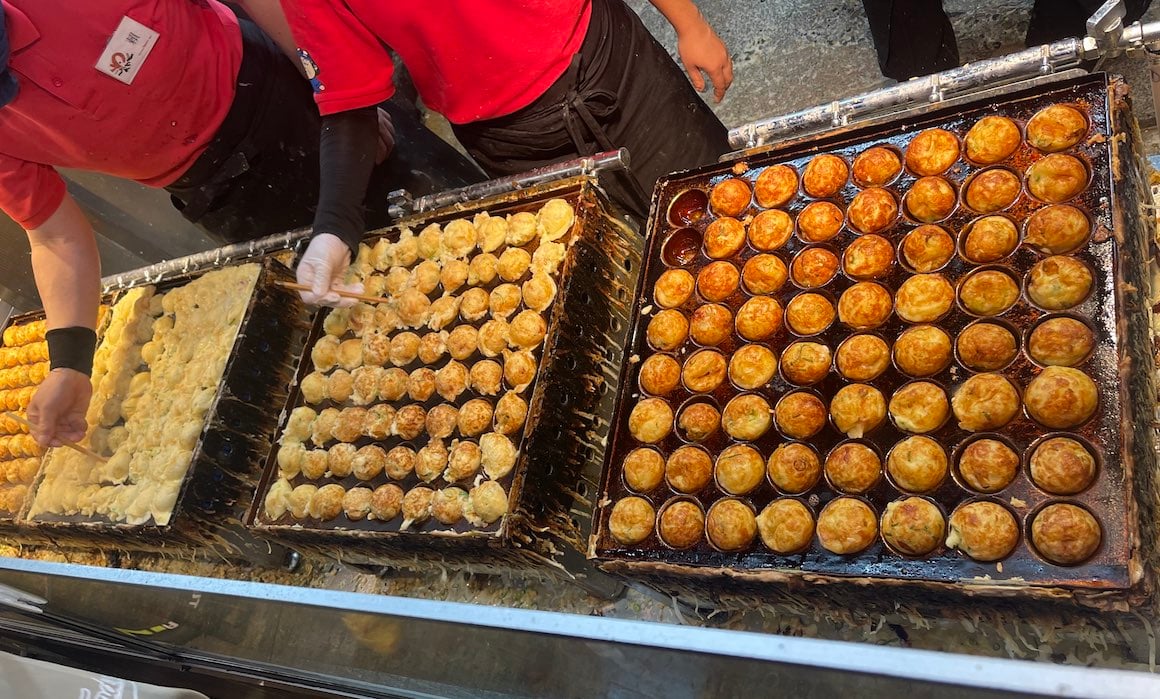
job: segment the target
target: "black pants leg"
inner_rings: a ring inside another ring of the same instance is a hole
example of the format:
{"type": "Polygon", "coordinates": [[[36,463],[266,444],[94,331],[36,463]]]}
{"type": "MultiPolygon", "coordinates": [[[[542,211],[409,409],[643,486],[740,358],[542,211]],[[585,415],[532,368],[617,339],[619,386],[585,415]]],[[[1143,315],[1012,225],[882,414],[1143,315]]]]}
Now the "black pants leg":
{"type": "MultiPolygon", "coordinates": [[[[1071,37],[1081,37],[1086,35],[1086,20],[1103,4],[1103,0],[1036,0],[1033,7],[1026,37],[1026,46],[1036,46],[1071,37]]],[[[1151,0],[1125,0],[1126,15],[1124,21],[1125,25],[1139,20],[1151,5],[1151,0]]]]}
{"type": "Polygon", "coordinates": [[[959,55],[953,27],[939,0],[862,0],[870,27],[882,75],[901,81],[953,68],[959,66],[959,55]]]}

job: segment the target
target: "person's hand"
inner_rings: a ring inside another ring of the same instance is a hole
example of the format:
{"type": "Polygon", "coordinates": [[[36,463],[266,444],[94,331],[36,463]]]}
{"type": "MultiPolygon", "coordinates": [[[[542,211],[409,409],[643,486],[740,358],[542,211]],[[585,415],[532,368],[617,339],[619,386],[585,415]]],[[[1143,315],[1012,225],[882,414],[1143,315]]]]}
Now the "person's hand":
{"type": "Polygon", "coordinates": [[[59,368],[51,371],[34,394],[27,411],[27,419],[32,424],[31,434],[41,447],[60,447],[65,441],[76,442],[83,440],[87,432],[86,414],[92,394],[91,377],[73,369],[59,368]]]}
{"type": "Polygon", "coordinates": [[[377,109],[378,121],[378,130],[379,136],[376,157],[376,164],[381,164],[389,157],[395,145],[395,128],[389,114],[381,108],[377,109]]]}
{"type": "Polygon", "coordinates": [[[678,53],[694,87],[699,92],[705,91],[706,84],[702,71],[713,81],[715,102],[721,102],[733,80],[733,65],[726,46],[707,22],[703,20],[690,28],[678,33],[678,53]]]}
{"type": "Polygon", "coordinates": [[[363,289],[361,284],[345,285],[340,282],[349,265],[350,259],[350,250],[346,243],[333,234],[324,233],[314,236],[299,263],[296,274],[298,283],[310,287],[310,291],[300,291],[301,298],[308,304],[338,307],[348,307],[354,305],[355,301],[338,295],[335,291],[345,291],[355,293],[362,293],[363,289]]]}

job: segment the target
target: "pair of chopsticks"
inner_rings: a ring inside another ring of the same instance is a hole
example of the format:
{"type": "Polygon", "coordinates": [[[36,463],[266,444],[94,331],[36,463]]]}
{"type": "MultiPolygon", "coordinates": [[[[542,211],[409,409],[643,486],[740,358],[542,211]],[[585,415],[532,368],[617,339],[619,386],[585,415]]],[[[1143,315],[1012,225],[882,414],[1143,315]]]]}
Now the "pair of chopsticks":
{"type": "MultiPolygon", "coordinates": [[[[72,442],[64,441],[62,445],[103,463],[107,463],[108,459],[98,454],[85,446],[72,442]]],[[[5,416],[31,429],[32,425],[26,420],[20,416],[8,411],[4,411],[5,416]]]]}
{"type": "MultiPolygon", "coordinates": [[[[386,298],[357,294],[350,292],[334,289],[330,289],[340,297],[354,299],[373,304],[388,303],[390,300],[386,298]]],[[[279,285],[286,288],[299,291],[312,291],[312,287],[294,282],[282,281],[278,281],[279,285]]]]}

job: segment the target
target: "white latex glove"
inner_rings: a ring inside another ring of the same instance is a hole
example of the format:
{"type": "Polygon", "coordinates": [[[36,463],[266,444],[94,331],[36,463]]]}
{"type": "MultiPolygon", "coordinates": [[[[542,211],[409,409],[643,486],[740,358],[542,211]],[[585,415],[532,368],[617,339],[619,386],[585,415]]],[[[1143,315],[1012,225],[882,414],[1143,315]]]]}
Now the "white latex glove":
{"type": "Polygon", "coordinates": [[[342,284],[341,280],[350,263],[350,248],[336,235],[323,233],[313,238],[298,264],[296,275],[298,283],[310,287],[311,291],[299,291],[300,295],[307,304],[328,306],[341,308],[353,306],[357,300],[339,296],[335,291],[344,291],[359,294],[363,293],[363,284],[342,284]]]}

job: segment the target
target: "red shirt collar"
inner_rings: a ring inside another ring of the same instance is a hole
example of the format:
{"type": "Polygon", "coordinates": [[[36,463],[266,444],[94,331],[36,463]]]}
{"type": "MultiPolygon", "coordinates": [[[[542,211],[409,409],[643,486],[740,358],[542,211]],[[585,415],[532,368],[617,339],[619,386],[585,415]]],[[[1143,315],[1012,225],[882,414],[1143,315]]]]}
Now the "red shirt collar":
{"type": "Polygon", "coordinates": [[[9,3],[0,0],[1,5],[8,24],[8,35],[11,53],[15,54],[34,43],[40,38],[40,34],[36,27],[23,12],[9,3]]]}

